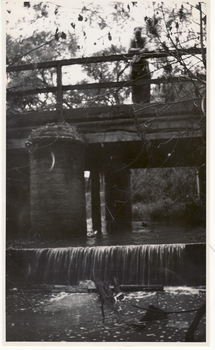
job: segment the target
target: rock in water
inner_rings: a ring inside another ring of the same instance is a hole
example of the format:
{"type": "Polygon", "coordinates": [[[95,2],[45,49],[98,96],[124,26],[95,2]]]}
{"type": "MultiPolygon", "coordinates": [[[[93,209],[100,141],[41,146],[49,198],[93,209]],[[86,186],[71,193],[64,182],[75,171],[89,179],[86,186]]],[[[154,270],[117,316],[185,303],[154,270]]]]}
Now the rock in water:
{"type": "Polygon", "coordinates": [[[148,227],[148,224],[146,222],[142,221],[142,227],[148,227]]]}
{"type": "Polygon", "coordinates": [[[167,312],[163,311],[163,310],[156,307],[152,305],[150,305],[147,311],[144,316],[140,319],[141,323],[143,321],[160,320],[163,319],[167,319],[167,312]]]}

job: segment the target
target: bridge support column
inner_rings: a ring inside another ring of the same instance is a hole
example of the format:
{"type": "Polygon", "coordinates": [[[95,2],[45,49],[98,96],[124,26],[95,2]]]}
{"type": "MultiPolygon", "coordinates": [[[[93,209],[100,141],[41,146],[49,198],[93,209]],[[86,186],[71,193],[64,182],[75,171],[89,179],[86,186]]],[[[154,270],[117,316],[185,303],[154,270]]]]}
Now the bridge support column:
{"type": "Polygon", "coordinates": [[[100,175],[98,170],[93,170],[90,172],[91,176],[91,189],[92,213],[92,217],[93,231],[98,231],[98,233],[101,233],[101,213],[100,194],[100,175]]]}
{"type": "Polygon", "coordinates": [[[131,228],[132,214],[131,198],[130,177],[130,170],[125,169],[127,170],[117,171],[107,174],[105,180],[105,191],[106,211],[106,215],[107,231],[112,232],[123,229],[127,228],[131,228]]]}
{"type": "Polygon", "coordinates": [[[80,137],[72,126],[66,123],[60,123],[58,124],[49,124],[39,129],[33,130],[25,144],[28,149],[30,154],[30,196],[31,226],[34,233],[38,233],[42,237],[57,239],[68,239],[74,236],[86,235],[86,216],[85,193],[84,170],[84,159],[85,149],[84,144],[80,137]]]}

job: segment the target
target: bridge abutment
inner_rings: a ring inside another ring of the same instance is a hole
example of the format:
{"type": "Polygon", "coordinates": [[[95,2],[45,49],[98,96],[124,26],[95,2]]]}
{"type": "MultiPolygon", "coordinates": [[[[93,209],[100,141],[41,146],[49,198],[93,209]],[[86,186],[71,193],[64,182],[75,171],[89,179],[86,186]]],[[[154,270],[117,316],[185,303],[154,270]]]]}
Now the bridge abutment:
{"type": "Polygon", "coordinates": [[[30,154],[30,198],[31,226],[33,231],[44,237],[56,239],[65,239],[86,234],[86,216],[85,193],[84,171],[85,155],[85,147],[84,143],[74,128],[65,122],[60,124],[50,124],[32,131],[26,144],[30,154]]]}
{"type": "Polygon", "coordinates": [[[131,195],[130,176],[130,169],[126,169],[122,170],[116,170],[108,173],[105,178],[105,194],[106,214],[107,232],[113,232],[122,229],[131,227],[132,217],[131,195]]]}

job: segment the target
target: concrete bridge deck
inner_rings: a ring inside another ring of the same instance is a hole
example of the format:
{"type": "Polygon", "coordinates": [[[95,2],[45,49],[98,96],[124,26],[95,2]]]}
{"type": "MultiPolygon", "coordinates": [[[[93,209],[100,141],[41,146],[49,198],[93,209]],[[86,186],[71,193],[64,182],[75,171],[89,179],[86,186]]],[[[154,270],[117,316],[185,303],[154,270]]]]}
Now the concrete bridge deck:
{"type": "MultiPolygon", "coordinates": [[[[201,115],[197,110],[196,105],[201,103],[201,99],[194,99],[191,101],[175,102],[166,104],[164,103],[154,103],[142,105],[140,104],[126,105],[106,106],[78,109],[63,110],[64,120],[68,123],[76,126],[78,131],[85,141],[87,143],[91,144],[113,142],[120,142],[139,141],[143,138],[147,140],[161,140],[175,138],[197,138],[203,136],[203,131],[204,127],[201,121],[201,115]]],[[[54,123],[58,122],[57,111],[50,111],[46,112],[32,112],[16,114],[10,112],[7,117],[7,146],[9,149],[18,148],[25,148],[25,142],[32,129],[43,126],[48,123],[54,123]]]]}

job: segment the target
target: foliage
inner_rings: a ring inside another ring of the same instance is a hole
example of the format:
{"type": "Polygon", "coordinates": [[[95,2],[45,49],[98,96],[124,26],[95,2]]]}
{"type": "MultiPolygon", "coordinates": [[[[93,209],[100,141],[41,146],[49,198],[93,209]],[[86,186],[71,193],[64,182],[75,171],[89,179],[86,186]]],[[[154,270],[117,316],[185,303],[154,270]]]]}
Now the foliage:
{"type": "Polygon", "coordinates": [[[193,198],[197,198],[196,175],[196,169],[192,168],[164,168],[158,169],[154,169],[132,169],[132,192],[134,193],[133,200],[135,202],[142,201],[140,202],[147,203],[154,202],[162,198],[164,200],[168,198],[173,201],[183,202],[187,201],[189,197],[193,198]],[[147,185],[150,183],[150,186],[147,185]]]}
{"type": "MultiPolygon", "coordinates": [[[[206,41],[206,16],[202,11],[198,3],[194,6],[188,3],[182,4],[174,3],[168,6],[162,2],[156,3],[131,2],[127,4],[120,2],[109,3],[109,6],[95,3],[85,4],[75,7],[71,15],[66,14],[67,8],[63,6],[46,2],[33,3],[29,2],[27,6],[24,2],[25,12],[18,22],[20,30],[17,37],[13,39],[8,33],[7,46],[7,61],[9,65],[43,61],[65,58],[77,54],[86,54],[87,47],[94,46],[94,55],[105,55],[126,52],[125,46],[122,42],[125,31],[130,32],[138,21],[147,34],[149,50],[162,50],[166,51],[166,57],[158,59],[149,59],[152,78],[161,77],[167,78],[185,76],[190,78],[190,83],[178,82],[151,86],[151,102],[182,100],[205,95],[205,57],[203,53],[199,56],[190,54],[182,56],[179,50],[185,51],[192,46],[204,49],[206,41]],[[23,37],[23,23],[28,24],[34,29],[33,33],[27,37],[23,37]],[[66,25],[64,31],[59,30],[62,26],[62,21],[65,15],[66,25]],[[175,56],[167,56],[173,48],[176,52],[175,56]],[[38,28],[43,28],[41,32],[38,28]]],[[[72,92],[64,94],[64,107],[123,103],[127,98],[130,90],[126,88],[121,90],[109,91],[72,92]]],[[[55,70],[51,69],[41,72],[34,71],[10,74],[8,87],[14,91],[33,87],[53,86],[56,81],[55,70]]],[[[127,64],[118,62],[114,65],[105,63],[83,67],[87,77],[79,83],[87,82],[89,78],[97,82],[102,82],[114,80],[118,81],[120,72],[123,71],[121,79],[127,78],[129,73],[128,69],[124,71],[127,64]]],[[[21,97],[10,100],[10,108],[19,110],[48,108],[55,108],[55,97],[50,95],[24,98],[24,103],[20,104],[21,97]]],[[[8,26],[10,23],[10,15],[8,10],[8,26]]]]}
{"type": "Polygon", "coordinates": [[[166,6],[163,2],[153,7],[153,15],[150,17],[146,16],[145,20],[147,28],[147,32],[151,42],[154,42],[155,47],[159,50],[164,50],[167,56],[156,62],[157,72],[165,77],[170,79],[170,83],[162,86],[161,93],[166,102],[177,100],[185,100],[198,96],[205,97],[206,73],[205,69],[206,67],[205,49],[206,43],[206,15],[202,16],[201,4],[197,4],[195,7],[187,3],[179,7],[175,6],[166,6]],[[190,78],[190,83],[183,83],[182,81],[178,83],[171,82],[171,78],[177,76],[190,78]],[[192,47],[201,48],[203,54],[199,55],[189,54],[187,50],[192,47]],[[173,55],[173,49],[175,53],[173,55]]]}
{"type": "Polygon", "coordinates": [[[205,209],[202,205],[198,197],[197,189],[196,168],[163,168],[158,171],[155,169],[132,169],[132,176],[133,208],[133,219],[141,220],[145,220],[149,219],[157,221],[163,220],[174,221],[180,220],[182,222],[189,224],[199,224],[205,222],[205,209]]]}
{"type": "MultiPolygon", "coordinates": [[[[64,94],[64,102],[66,106],[71,108],[76,107],[88,107],[100,105],[107,105],[122,104],[129,96],[130,92],[130,88],[125,88],[121,90],[113,88],[108,90],[103,88],[99,88],[97,89],[87,90],[83,92],[72,91],[64,94]]],[[[87,64],[81,68],[87,77],[79,83],[82,84],[89,82],[89,80],[98,83],[103,83],[107,82],[128,80],[129,78],[128,70],[125,69],[128,68],[129,64],[125,65],[124,62],[117,61],[111,64],[108,62],[92,64],[87,64]]],[[[93,55],[98,56],[104,55],[107,56],[113,54],[121,53],[125,52],[125,48],[121,47],[114,48],[113,46],[108,49],[94,53],[96,54],[93,55]]]]}
{"type": "MultiPolygon", "coordinates": [[[[21,92],[25,90],[54,86],[56,86],[56,72],[54,68],[50,68],[48,69],[36,69],[32,71],[25,71],[8,73],[8,108],[14,111],[50,109],[55,108],[56,102],[55,97],[48,93],[41,95],[37,94],[24,96],[21,92]],[[17,91],[16,97],[10,97],[10,91],[17,91]]],[[[19,38],[15,40],[8,33],[6,37],[6,52],[8,65],[33,63],[35,66],[39,62],[49,61],[54,60],[60,57],[62,51],[68,50],[68,43],[62,38],[57,40],[51,32],[43,32],[36,32],[31,36],[25,39],[19,38]]],[[[74,53],[77,46],[75,37],[68,37],[70,44],[69,48],[74,53]]]]}

